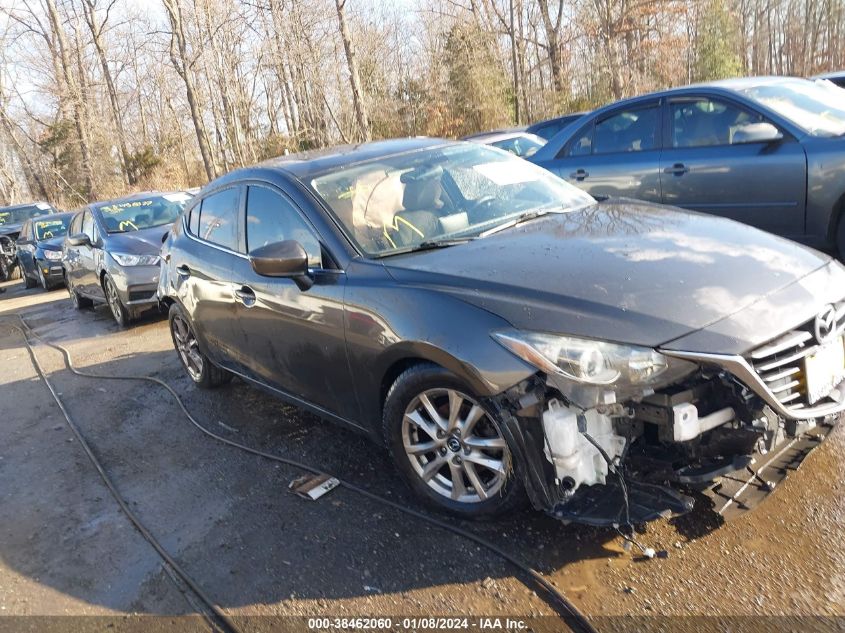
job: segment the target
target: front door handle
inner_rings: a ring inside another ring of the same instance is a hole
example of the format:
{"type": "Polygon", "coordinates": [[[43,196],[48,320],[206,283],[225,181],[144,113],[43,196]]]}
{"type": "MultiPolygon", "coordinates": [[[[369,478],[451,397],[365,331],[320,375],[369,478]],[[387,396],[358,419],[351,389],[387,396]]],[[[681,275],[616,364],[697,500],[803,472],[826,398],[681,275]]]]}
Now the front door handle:
{"type": "Polygon", "coordinates": [[[244,285],[234,291],[234,294],[238,301],[248,308],[253,306],[256,301],[256,296],[253,290],[248,286],[244,285]]]}
{"type": "Polygon", "coordinates": [[[589,173],[583,169],[577,169],[576,171],[570,174],[570,178],[578,181],[582,181],[589,176],[589,173]]]}
{"type": "Polygon", "coordinates": [[[678,176],[682,175],[689,172],[689,168],[682,163],[675,163],[673,166],[664,168],[664,173],[671,174],[678,176]]]}
{"type": "Polygon", "coordinates": [[[180,276],[185,277],[189,277],[191,274],[190,268],[186,265],[182,264],[184,265],[177,266],[175,270],[180,276]]]}

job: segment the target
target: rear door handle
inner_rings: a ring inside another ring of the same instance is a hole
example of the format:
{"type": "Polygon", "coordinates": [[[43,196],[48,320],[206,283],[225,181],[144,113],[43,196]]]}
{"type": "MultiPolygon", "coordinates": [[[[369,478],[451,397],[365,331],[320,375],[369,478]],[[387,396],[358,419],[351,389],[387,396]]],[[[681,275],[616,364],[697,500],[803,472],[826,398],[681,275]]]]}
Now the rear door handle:
{"type": "Polygon", "coordinates": [[[234,291],[234,294],[238,301],[248,308],[253,306],[256,301],[256,296],[253,290],[248,286],[244,285],[234,291]]]}
{"type": "Polygon", "coordinates": [[[689,168],[682,163],[675,163],[673,166],[664,168],[664,173],[671,174],[678,176],[682,175],[689,172],[689,168]]]}
{"type": "Polygon", "coordinates": [[[191,274],[190,268],[186,265],[182,264],[184,265],[177,266],[175,270],[180,276],[185,277],[189,277],[191,274]]]}
{"type": "Polygon", "coordinates": [[[589,173],[583,169],[579,169],[574,172],[570,174],[570,178],[578,181],[582,181],[589,176],[589,173]]]}

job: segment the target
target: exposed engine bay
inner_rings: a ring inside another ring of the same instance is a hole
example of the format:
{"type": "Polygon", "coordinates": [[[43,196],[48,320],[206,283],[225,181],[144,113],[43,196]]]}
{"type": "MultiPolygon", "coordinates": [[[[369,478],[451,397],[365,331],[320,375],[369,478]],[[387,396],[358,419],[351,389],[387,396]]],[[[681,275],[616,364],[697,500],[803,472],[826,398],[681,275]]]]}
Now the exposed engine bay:
{"type": "Polygon", "coordinates": [[[827,435],[835,420],[834,416],[801,420],[778,415],[769,404],[725,370],[704,368],[676,384],[618,404],[611,389],[599,394],[599,402],[587,409],[570,399],[557,388],[558,380],[541,374],[504,394],[503,403],[516,417],[517,445],[525,446],[525,457],[531,465],[526,475],[533,504],[562,520],[601,526],[637,525],[662,517],[678,516],[692,510],[695,494],[702,493],[713,500],[713,510],[726,517],[756,505],[786,474],[785,464],[794,467],[827,435]],[[767,464],[766,478],[760,473],[767,464]]]}

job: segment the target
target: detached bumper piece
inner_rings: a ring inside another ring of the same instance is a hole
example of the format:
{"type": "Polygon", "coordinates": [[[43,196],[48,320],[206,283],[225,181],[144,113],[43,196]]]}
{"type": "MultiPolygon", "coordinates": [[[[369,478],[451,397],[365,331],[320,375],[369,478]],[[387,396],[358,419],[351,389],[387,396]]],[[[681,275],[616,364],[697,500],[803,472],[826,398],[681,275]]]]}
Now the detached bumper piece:
{"type": "Polygon", "coordinates": [[[599,527],[608,527],[623,525],[629,522],[634,525],[643,524],[659,518],[669,518],[682,515],[692,510],[694,504],[694,500],[667,487],[627,480],[628,516],[625,511],[625,496],[619,481],[610,478],[605,485],[585,486],[579,488],[567,502],[556,505],[549,514],[565,522],[574,522],[599,527]]]}
{"type": "Polygon", "coordinates": [[[796,470],[813,449],[821,444],[833,428],[832,424],[821,424],[792,439],[782,443],[765,455],[755,454],[755,459],[746,468],[724,475],[717,484],[702,492],[714,502],[713,510],[727,520],[735,518],[753,509],[773,491],[779,483],[786,479],[790,472],[796,470]]]}

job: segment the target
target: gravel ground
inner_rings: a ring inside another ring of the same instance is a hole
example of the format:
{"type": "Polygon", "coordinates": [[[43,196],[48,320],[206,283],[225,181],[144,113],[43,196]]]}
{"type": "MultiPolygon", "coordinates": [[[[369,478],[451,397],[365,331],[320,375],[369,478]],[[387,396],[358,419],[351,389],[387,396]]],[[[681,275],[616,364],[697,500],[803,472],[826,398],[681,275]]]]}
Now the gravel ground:
{"type": "MultiPolygon", "coordinates": [[[[344,490],[336,490],[314,503],[289,494],[287,486],[300,472],[215,442],[189,425],[162,389],[146,383],[88,380],[68,373],[57,352],[38,345],[37,355],[91,445],[136,513],[193,578],[231,616],[266,616],[244,620],[250,629],[272,628],[282,616],[473,615],[554,616],[554,610],[507,565],[473,544],[344,490]]],[[[196,613],[200,605],[164,569],[159,558],[121,513],[75,441],[34,370],[9,316],[19,311],[38,332],[68,347],[78,367],[105,374],[151,374],[172,384],[198,419],[221,436],[311,464],[409,506],[415,504],[382,449],[356,434],[316,419],[240,382],[212,392],[196,391],[182,373],[164,321],[154,317],[120,331],[104,309],[73,312],[65,292],[24,291],[20,284],[6,285],[9,291],[0,297],[0,411],[0,614],[5,615],[100,615],[119,626],[127,614],[182,616],[196,613]]],[[[757,509],[723,525],[703,509],[679,520],[654,522],[639,538],[647,545],[668,551],[668,558],[643,561],[626,552],[612,531],[564,525],[530,510],[500,522],[461,525],[511,551],[543,573],[603,630],[702,630],[718,621],[694,619],[704,615],[736,618],[717,630],[842,630],[845,625],[845,431],[840,427],[757,509]]],[[[178,627],[204,629],[203,619],[178,619],[178,627]]],[[[533,623],[553,631],[564,627],[551,617],[533,623]]]]}

